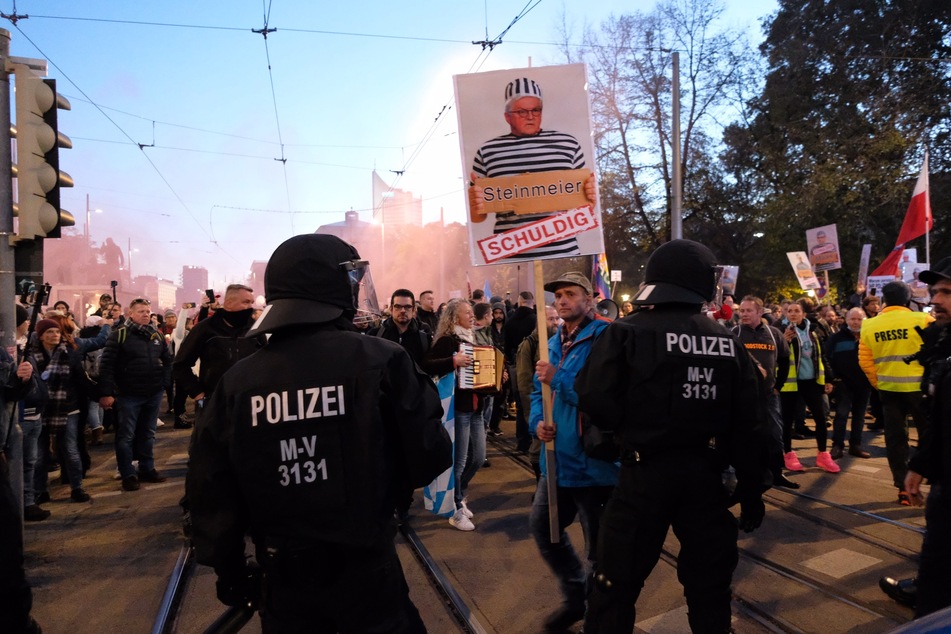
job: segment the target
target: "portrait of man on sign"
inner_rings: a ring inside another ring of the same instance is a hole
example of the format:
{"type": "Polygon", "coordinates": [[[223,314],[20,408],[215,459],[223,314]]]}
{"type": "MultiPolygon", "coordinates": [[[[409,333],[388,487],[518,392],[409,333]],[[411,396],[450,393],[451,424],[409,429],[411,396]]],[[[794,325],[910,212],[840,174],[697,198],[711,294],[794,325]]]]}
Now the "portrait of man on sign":
{"type": "Polygon", "coordinates": [[[471,256],[474,265],[574,256],[598,253],[602,243],[596,181],[593,162],[585,68],[582,63],[563,66],[521,69],[455,76],[455,82],[469,217],[471,256]]]}
{"type": "Polygon", "coordinates": [[[792,268],[795,273],[801,288],[804,290],[815,290],[820,288],[820,284],[807,259],[806,252],[799,252],[787,252],[787,257],[792,268]]]}
{"type": "Polygon", "coordinates": [[[836,224],[814,228],[806,231],[807,244],[809,251],[809,258],[814,271],[818,272],[842,268],[838,246],[836,224]]]}

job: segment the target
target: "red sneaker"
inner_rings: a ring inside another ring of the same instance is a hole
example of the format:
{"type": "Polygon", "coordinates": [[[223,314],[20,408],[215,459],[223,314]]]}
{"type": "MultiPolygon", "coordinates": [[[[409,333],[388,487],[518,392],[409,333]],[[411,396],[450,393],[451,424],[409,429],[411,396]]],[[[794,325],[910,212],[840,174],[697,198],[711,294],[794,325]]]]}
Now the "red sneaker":
{"type": "Polygon", "coordinates": [[[841,469],[835,462],[828,451],[818,452],[816,460],[816,466],[829,473],[839,473],[841,469]]]}
{"type": "Polygon", "coordinates": [[[790,471],[794,471],[801,472],[805,470],[794,451],[789,452],[784,454],[784,458],[785,468],[790,471]]]}

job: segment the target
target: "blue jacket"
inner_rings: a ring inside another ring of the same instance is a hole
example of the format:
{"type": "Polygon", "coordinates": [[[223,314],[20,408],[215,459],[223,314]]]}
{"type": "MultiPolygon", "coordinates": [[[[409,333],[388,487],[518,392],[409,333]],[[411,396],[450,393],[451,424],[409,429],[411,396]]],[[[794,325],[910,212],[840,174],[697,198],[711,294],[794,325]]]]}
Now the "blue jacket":
{"type": "MultiPolygon", "coordinates": [[[[553,418],[556,426],[555,447],[557,466],[557,484],[564,487],[613,486],[617,483],[619,468],[617,464],[590,458],[585,454],[581,443],[578,399],[574,387],[575,378],[588,358],[594,340],[609,324],[605,321],[596,318],[581,331],[562,359],[560,329],[549,341],[549,362],[558,367],[551,385],[553,397],[553,418]]],[[[533,435],[543,416],[541,385],[536,375],[533,381],[534,387],[531,399],[530,430],[533,435]]],[[[543,451],[541,458],[541,472],[547,474],[546,458],[543,451]]]]}

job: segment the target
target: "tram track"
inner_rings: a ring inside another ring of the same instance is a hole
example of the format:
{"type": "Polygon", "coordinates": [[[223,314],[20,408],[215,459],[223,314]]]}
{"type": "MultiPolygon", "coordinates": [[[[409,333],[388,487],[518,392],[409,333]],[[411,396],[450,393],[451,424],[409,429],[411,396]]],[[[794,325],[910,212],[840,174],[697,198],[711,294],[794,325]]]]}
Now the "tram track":
{"type": "MultiPolygon", "coordinates": [[[[819,516],[769,493],[777,489],[771,489],[764,497],[764,502],[774,507],[827,528],[837,531],[857,540],[886,551],[911,562],[916,561],[920,548],[906,548],[869,533],[867,529],[861,530],[849,527],[827,518],[819,516]]],[[[781,490],[783,494],[797,498],[873,522],[873,526],[886,526],[923,536],[925,532],[924,528],[902,522],[850,506],[833,502],[811,495],[794,491],[781,490]]]]}
{"type": "MultiPolygon", "coordinates": [[[[488,634],[486,629],[430,553],[418,535],[409,524],[404,523],[398,527],[403,539],[396,545],[404,544],[412,553],[414,559],[442,601],[448,615],[459,626],[459,630],[467,634],[488,634]]],[[[179,617],[197,567],[194,557],[194,549],[187,540],[182,546],[172,570],[150,634],[175,634],[178,630],[179,617]]],[[[255,609],[249,604],[225,609],[211,625],[204,629],[204,634],[233,634],[241,631],[255,615],[255,609]]]]}
{"type": "Polygon", "coordinates": [[[450,612],[460,626],[463,632],[471,634],[486,634],[487,631],[432,556],[412,527],[407,523],[403,523],[399,528],[400,532],[432,584],[445,602],[450,612]]]}
{"type": "MultiPolygon", "coordinates": [[[[902,613],[900,609],[890,610],[881,610],[873,603],[830,584],[824,583],[787,565],[782,564],[742,546],[737,546],[741,560],[812,592],[817,592],[828,600],[874,619],[882,619],[896,625],[909,621],[911,615],[902,613]]],[[[783,511],[825,527],[909,561],[915,558],[917,552],[891,544],[886,541],[811,514],[807,511],[785,503],[771,495],[766,495],[764,501],[783,511]]],[[[767,605],[753,597],[737,591],[734,586],[733,604],[734,612],[745,616],[771,632],[804,633],[811,631],[775,613],[773,603],[767,605]]],[[[916,534],[920,534],[924,531],[919,527],[846,505],[835,503],[809,494],[792,491],[780,490],[784,493],[872,521],[916,534]]],[[[511,440],[494,438],[489,441],[498,451],[527,470],[532,470],[527,456],[515,450],[511,440]]],[[[665,546],[661,554],[661,559],[676,570],[679,555],[665,546]]]]}
{"type": "MultiPolygon", "coordinates": [[[[802,593],[821,595],[825,604],[838,604],[843,609],[880,623],[899,624],[908,620],[910,615],[893,606],[860,596],[839,584],[824,582],[809,574],[741,545],[739,551],[742,566],[746,566],[746,576],[750,574],[750,566],[764,571],[771,577],[802,588],[802,593]]],[[[916,535],[922,532],[920,527],[806,493],[779,490],[768,492],[765,501],[776,509],[909,561],[913,559],[915,552],[825,518],[818,517],[807,508],[796,507],[796,499],[816,505],[916,535]]],[[[432,555],[416,531],[407,523],[399,527],[398,548],[408,548],[419,568],[440,600],[447,616],[463,633],[482,634],[492,630],[482,623],[448,574],[432,555]]],[[[151,634],[172,634],[179,630],[176,626],[186,595],[194,585],[191,581],[197,569],[191,548],[186,544],[182,548],[169,579],[151,634]]],[[[763,630],[773,632],[807,632],[811,630],[777,608],[774,602],[737,590],[735,582],[733,604],[734,614],[755,623],[763,630]]],[[[208,634],[222,634],[240,631],[255,615],[249,606],[226,609],[204,632],[208,634]]],[[[527,455],[516,450],[512,438],[490,438],[489,443],[497,456],[507,458],[527,472],[532,473],[531,463],[527,455]]],[[[678,556],[674,549],[665,547],[661,556],[665,564],[676,570],[678,556]]]]}

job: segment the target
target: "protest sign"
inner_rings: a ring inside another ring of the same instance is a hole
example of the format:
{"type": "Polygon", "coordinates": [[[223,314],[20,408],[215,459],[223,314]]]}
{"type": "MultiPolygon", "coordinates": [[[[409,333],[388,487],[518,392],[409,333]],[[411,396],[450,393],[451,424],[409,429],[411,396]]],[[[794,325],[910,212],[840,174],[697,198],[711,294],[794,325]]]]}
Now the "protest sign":
{"type": "Polygon", "coordinates": [[[809,255],[809,260],[812,265],[813,271],[818,272],[842,268],[839,252],[836,225],[832,224],[806,230],[806,238],[809,255]]]}
{"type": "Polygon", "coordinates": [[[591,138],[590,114],[585,64],[570,64],[456,75],[454,81],[463,169],[467,183],[468,226],[471,262],[477,265],[599,254],[604,251],[600,208],[596,200],[595,152],[591,138]]]}
{"type": "Polygon", "coordinates": [[[787,252],[787,257],[800,285],[803,290],[817,290],[821,286],[812,269],[805,252],[800,251],[798,252],[787,252]]]}

